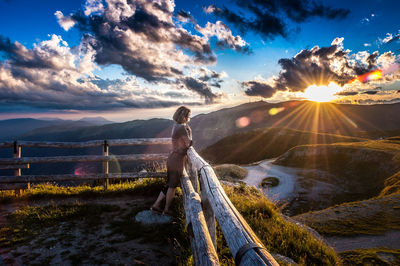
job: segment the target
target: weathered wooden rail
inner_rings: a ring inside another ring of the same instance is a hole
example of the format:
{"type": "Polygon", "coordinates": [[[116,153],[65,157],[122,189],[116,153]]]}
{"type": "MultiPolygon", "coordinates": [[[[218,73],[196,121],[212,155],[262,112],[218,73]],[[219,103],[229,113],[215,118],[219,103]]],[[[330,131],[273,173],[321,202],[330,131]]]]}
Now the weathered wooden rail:
{"type": "Polygon", "coordinates": [[[109,155],[109,148],[111,147],[146,145],[171,145],[171,138],[142,138],[140,139],[124,139],[102,140],[96,140],[84,142],[58,142],[36,141],[12,141],[0,143],[0,148],[13,148],[13,158],[0,158],[0,169],[14,169],[14,176],[0,176],[0,189],[17,189],[19,194],[22,189],[29,188],[31,182],[71,181],[82,180],[93,180],[100,179],[104,180],[104,185],[106,189],[109,183],[109,179],[117,179],[122,178],[126,179],[133,178],[139,178],[143,176],[150,177],[163,177],[167,174],[160,172],[149,172],[145,174],[135,173],[109,173],[109,162],[118,161],[118,162],[135,161],[148,161],[165,160],[169,154],[138,154],[116,155],[109,155]],[[70,163],[72,162],[103,162],[103,172],[99,174],[87,174],[77,175],[73,174],[55,175],[21,175],[21,169],[29,169],[31,164],[48,163],[70,163]],[[22,147],[37,148],[63,148],[68,149],[102,147],[102,155],[57,156],[47,157],[22,157],[22,147]]]}
{"type": "MultiPolygon", "coordinates": [[[[219,225],[237,265],[279,265],[266,249],[247,223],[226,195],[211,166],[191,147],[187,152],[188,158],[184,176],[181,180],[187,226],[195,265],[219,265],[216,241],[216,220],[219,225]]],[[[14,148],[14,158],[0,158],[0,169],[14,169],[14,176],[0,176],[0,189],[16,189],[15,184],[24,184],[23,188],[29,188],[30,182],[41,182],[75,180],[91,180],[100,179],[105,180],[104,185],[106,189],[108,185],[108,179],[156,177],[165,177],[166,173],[154,172],[124,173],[109,173],[109,161],[161,160],[167,159],[167,154],[145,154],[109,155],[109,146],[170,144],[172,139],[166,138],[158,139],[133,139],[99,140],[84,142],[38,142],[28,141],[0,143],[0,148],[14,148]],[[21,175],[21,169],[29,168],[30,164],[41,163],[55,163],[57,162],[103,162],[103,173],[79,175],[72,174],[60,175],[21,175]],[[84,148],[103,146],[102,155],[39,157],[21,157],[21,147],[48,148],[84,148]]]]}

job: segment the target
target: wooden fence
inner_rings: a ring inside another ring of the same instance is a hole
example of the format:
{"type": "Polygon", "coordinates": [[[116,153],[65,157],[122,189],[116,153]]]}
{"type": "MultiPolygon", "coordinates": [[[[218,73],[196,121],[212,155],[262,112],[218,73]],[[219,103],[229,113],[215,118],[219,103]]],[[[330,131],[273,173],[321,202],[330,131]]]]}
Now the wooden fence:
{"type": "MultiPolygon", "coordinates": [[[[269,253],[244,219],[226,195],[211,166],[191,147],[187,152],[188,158],[184,176],[181,180],[181,185],[183,194],[187,228],[189,235],[195,265],[219,265],[216,242],[216,220],[220,226],[223,234],[237,265],[279,265],[269,253]]],[[[0,148],[14,148],[14,158],[0,158],[0,169],[14,169],[14,176],[0,176],[0,186],[10,185],[2,188],[22,188],[14,184],[25,184],[23,188],[29,188],[29,182],[44,182],[53,181],[76,180],[105,179],[104,186],[107,187],[109,178],[165,177],[165,173],[154,172],[140,173],[109,173],[108,163],[113,160],[124,161],[147,160],[163,160],[167,159],[167,154],[134,154],[109,156],[109,146],[170,144],[171,140],[167,138],[160,138],[156,139],[126,139],[80,142],[31,142],[25,141],[0,143],[0,148]],[[66,175],[21,175],[21,169],[27,168],[34,163],[54,163],[57,162],[103,162],[103,173],[80,176],[72,174],[66,175]],[[74,148],[96,147],[103,146],[103,155],[77,156],[31,157],[21,157],[21,147],[74,148]]]]}
{"type": "Polygon", "coordinates": [[[171,145],[171,138],[145,138],[141,139],[126,139],[98,140],[83,142],[52,142],[30,141],[18,141],[0,143],[0,148],[13,148],[13,158],[0,158],[0,169],[14,169],[14,176],[0,176],[0,190],[8,189],[15,189],[20,193],[22,189],[30,188],[30,182],[36,182],[67,181],[103,179],[105,188],[108,188],[109,179],[149,177],[164,177],[166,173],[158,172],[136,173],[109,173],[109,161],[116,161],[120,162],[129,161],[142,161],[165,160],[169,154],[138,154],[116,155],[110,155],[109,152],[110,147],[146,145],[171,145]],[[21,169],[25,169],[30,168],[31,164],[44,163],[70,163],[73,162],[103,162],[103,172],[99,174],[91,174],[77,175],[73,174],[55,175],[21,175],[21,169]],[[22,157],[22,147],[37,148],[83,148],[102,147],[102,155],[59,156],[45,157],[22,157]]]}

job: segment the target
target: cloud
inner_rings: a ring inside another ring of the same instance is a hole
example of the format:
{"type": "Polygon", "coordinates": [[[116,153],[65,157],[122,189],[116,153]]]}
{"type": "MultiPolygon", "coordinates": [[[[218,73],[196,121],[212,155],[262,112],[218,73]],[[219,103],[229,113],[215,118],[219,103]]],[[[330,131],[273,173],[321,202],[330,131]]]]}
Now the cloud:
{"type": "Polygon", "coordinates": [[[351,54],[350,50],[345,50],[343,46],[343,38],[336,38],[329,47],[321,47],[315,46],[310,49],[305,49],[301,51],[292,58],[282,58],[278,62],[281,67],[281,70],[278,76],[267,82],[253,81],[246,81],[241,83],[246,95],[251,96],[261,96],[267,98],[272,97],[277,91],[302,92],[311,85],[327,85],[331,82],[334,82],[342,86],[346,85],[360,75],[364,74],[376,69],[381,69],[385,75],[381,82],[390,82],[394,80],[400,79],[397,73],[398,67],[396,63],[396,56],[391,52],[387,52],[381,55],[377,51],[370,53],[363,51],[355,54],[351,54]]]}
{"type": "MultiPolygon", "coordinates": [[[[52,35],[50,39],[36,44],[31,50],[17,42],[13,43],[4,37],[0,38],[0,50],[6,53],[8,59],[0,64],[0,105],[21,105],[37,108],[65,110],[105,110],[127,108],[151,108],[173,106],[183,104],[202,104],[202,99],[187,90],[181,90],[181,97],[171,96],[175,88],[154,89],[144,88],[140,86],[136,78],[130,76],[124,79],[105,80],[95,76],[90,72],[93,68],[93,50],[89,44],[82,42],[78,48],[71,48],[60,36],[52,35]]],[[[207,97],[212,98],[212,93],[207,91],[207,97]]]]}
{"type": "Polygon", "coordinates": [[[199,94],[205,97],[206,103],[212,103],[216,101],[220,96],[213,93],[209,86],[206,82],[196,79],[192,77],[185,77],[180,80],[180,81],[187,89],[195,91],[199,94]]]}
{"type": "Polygon", "coordinates": [[[361,92],[364,94],[374,95],[378,93],[378,91],[371,90],[369,91],[361,92]]]}
{"type": "Polygon", "coordinates": [[[214,65],[217,59],[209,40],[215,36],[218,40],[217,44],[220,49],[231,49],[241,52],[248,52],[247,43],[239,36],[234,36],[228,27],[221,22],[207,24],[203,27],[199,26],[191,14],[182,10],[175,12],[174,1],[164,0],[153,1],[147,0],[126,1],[122,0],[87,0],[82,9],[66,17],[60,10],[55,13],[60,26],[67,31],[74,27],[78,28],[82,34],[81,43],[72,49],[60,36],[52,35],[50,39],[36,44],[30,50],[18,42],[13,43],[8,39],[0,35],[0,49],[6,56],[6,61],[0,62],[2,98],[0,102],[64,109],[102,109],[146,106],[155,107],[183,104],[201,104],[201,99],[208,103],[213,103],[221,99],[221,93],[214,93],[213,89],[221,87],[225,73],[219,73],[207,69],[206,65],[214,65]],[[105,80],[94,78],[93,69],[115,64],[121,66],[125,72],[149,86],[153,89],[144,88],[131,80],[105,80]],[[190,21],[199,31],[195,34],[182,27],[182,20],[190,21]],[[173,99],[172,95],[185,95],[185,97],[173,99]]]}
{"type": "Polygon", "coordinates": [[[360,93],[356,91],[343,91],[338,93],[335,95],[342,96],[352,96],[357,95],[360,93]]]}
{"type": "Polygon", "coordinates": [[[260,96],[265,98],[269,98],[273,96],[275,94],[276,90],[273,86],[271,86],[265,82],[259,81],[247,81],[241,83],[242,88],[246,89],[245,93],[249,96],[260,96]]]}
{"type": "Polygon", "coordinates": [[[340,8],[333,8],[325,5],[318,1],[285,0],[283,1],[273,0],[269,1],[249,0],[234,0],[239,8],[244,10],[249,14],[245,15],[241,12],[237,13],[226,7],[217,7],[211,5],[202,9],[207,13],[213,13],[217,16],[222,18],[234,25],[243,33],[249,30],[259,33],[263,37],[271,39],[277,36],[287,37],[290,30],[287,21],[297,23],[301,23],[315,17],[320,17],[328,19],[339,19],[344,18],[349,14],[349,10],[340,8]]]}
{"type": "Polygon", "coordinates": [[[369,43],[364,43],[363,45],[366,47],[370,47],[372,45],[369,43]]]}
{"type": "Polygon", "coordinates": [[[67,31],[72,28],[75,24],[76,22],[73,18],[68,16],[64,16],[62,12],[60,11],[56,11],[54,15],[57,17],[57,20],[60,26],[66,31],[67,31]]]}
{"type": "Polygon", "coordinates": [[[393,42],[400,39],[400,30],[399,33],[395,35],[394,35],[391,33],[386,33],[386,37],[382,39],[380,38],[378,38],[379,43],[384,44],[392,43],[393,42]]]}
{"type": "Polygon", "coordinates": [[[236,51],[244,53],[251,53],[247,43],[238,35],[237,36],[233,36],[231,31],[227,25],[220,21],[215,22],[217,23],[212,23],[208,22],[205,27],[201,27],[196,24],[196,30],[201,33],[207,38],[214,36],[216,36],[218,40],[217,45],[221,48],[230,48],[236,51]]]}
{"type": "Polygon", "coordinates": [[[191,16],[190,12],[187,12],[183,10],[179,10],[177,14],[177,17],[180,21],[185,22],[189,22],[189,21],[195,24],[196,22],[196,21],[192,15],[191,16]]]}

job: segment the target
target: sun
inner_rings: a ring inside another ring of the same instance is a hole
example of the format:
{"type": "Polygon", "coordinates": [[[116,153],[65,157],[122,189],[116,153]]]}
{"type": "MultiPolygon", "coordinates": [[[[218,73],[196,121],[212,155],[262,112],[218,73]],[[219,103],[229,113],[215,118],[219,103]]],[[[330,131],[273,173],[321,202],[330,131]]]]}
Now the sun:
{"type": "Polygon", "coordinates": [[[335,100],[337,97],[334,95],[344,89],[340,87],[340,86],[333,82],[330,82],[328,86],[324,85],[320,86],[314,85],[310,85],[304,92],[302,96],[311,101],[320,102],[329,102],[335,100]]]}

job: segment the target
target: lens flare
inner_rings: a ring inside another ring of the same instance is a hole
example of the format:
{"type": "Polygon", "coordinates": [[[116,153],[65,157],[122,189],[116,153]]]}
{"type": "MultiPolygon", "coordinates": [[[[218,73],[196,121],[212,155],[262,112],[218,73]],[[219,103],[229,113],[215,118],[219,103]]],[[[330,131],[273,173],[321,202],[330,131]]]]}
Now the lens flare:
{"type": "Polygon", "coordinates": [[[271,108],[269,111],[269,115],[273,116],[285,110],[285,109],[284,107],[281,107],[277,108],[271,108]]]}
{"type": "Polygon", "coordinates": [[[248,117],[244,116],[239,118],[236,121],[236,125],[238,128],[242,128],[247,127],[250,123],[250,119],[248,117]]]}
{"type": "Polygon", "coordinates": [[[373,71],[372,71],[359,76],[356,78],[350,81],[349,83],[352,83],[356,81],[357,80],[360,82],[365,83],[370,81],[377,80],[381,79],[383,75],[382,72],[382,70],[378,69],[373,71]]]}

